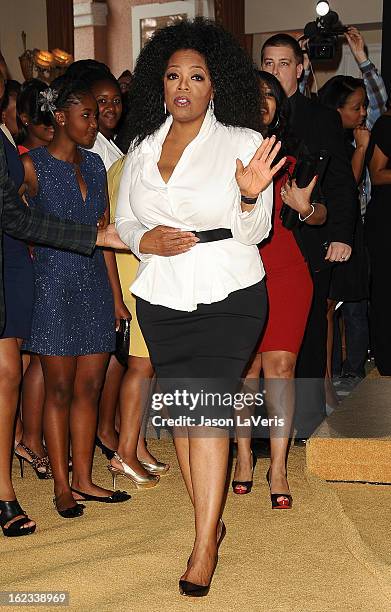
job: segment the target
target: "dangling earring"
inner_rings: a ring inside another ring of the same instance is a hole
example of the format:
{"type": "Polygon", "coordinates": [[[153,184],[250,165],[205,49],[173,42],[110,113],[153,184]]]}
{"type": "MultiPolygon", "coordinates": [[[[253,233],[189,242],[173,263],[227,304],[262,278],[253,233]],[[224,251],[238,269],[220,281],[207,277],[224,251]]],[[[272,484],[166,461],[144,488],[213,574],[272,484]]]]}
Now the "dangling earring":
{"type": "Polygon", "coordinates": [[[268,127],[269,130],[275,130],[280,124],[280,118],[278,114],[277,117],[268,127]]]}
{"type": "Polygon", "coordinates": [[[165,101],[164,103],[164,114],[166,117],[167,113],[167,107],[165,101]]]}
{"type": "Polygon", "coordinates": [[[213,98],[211,98],[209,104],[209,108],[212,113],[214,112],[214,103],[213,98]]]}

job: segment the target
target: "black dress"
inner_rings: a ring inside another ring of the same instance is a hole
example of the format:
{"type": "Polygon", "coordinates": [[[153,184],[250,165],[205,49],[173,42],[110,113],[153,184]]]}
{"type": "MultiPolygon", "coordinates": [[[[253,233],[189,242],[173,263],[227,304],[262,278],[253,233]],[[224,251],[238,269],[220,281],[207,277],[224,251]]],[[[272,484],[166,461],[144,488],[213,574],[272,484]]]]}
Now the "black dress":
{"type": "MultiPolygon", "coordinates": [[[[391,376],[391,291],[389,282],[391,253],[391,183],[382,185],[372,185],[371,200],[366,211],[366,235],[370,259],[371,275],[370,315],[371,342],[376,365],[381,375],[391,376]]],[[[382,115],[375,124],[372,131],[369,152],[370,158],[376,145],[388,159],[387,169],[391,170],[391,115],[382,115]]]]}
{"type": "MultiPolygon", "coordinates": [[[[360,204],[358,196],[357,198],[357,218],[353,240],[352,251],[351,256],[347,262],[336,263],[332,270],[329,298],[336,301],[351,302],[357,302],[369,298],[368,259],[365,245],[363,221],[360,212],[360,204]]],[[[350,160],[352,159],[355,149],[351,142],[346,137],[346,149],[350,160]]]]}
{"type": "MultiPolygon", "coordinates": [[[[20,338],[24,339],[30,337],[34,291],[34,286],[32,262],[26,243],[11,237],[4,233],[3,240],[4,274],[5,307],[6,323],[0,339],[9,338],[20,338]]],[[[18,190],[24,180],[24,169],[17,150],[9,141],[0,128],[0,136],[4,145],[9,175],[18,190]]]]}

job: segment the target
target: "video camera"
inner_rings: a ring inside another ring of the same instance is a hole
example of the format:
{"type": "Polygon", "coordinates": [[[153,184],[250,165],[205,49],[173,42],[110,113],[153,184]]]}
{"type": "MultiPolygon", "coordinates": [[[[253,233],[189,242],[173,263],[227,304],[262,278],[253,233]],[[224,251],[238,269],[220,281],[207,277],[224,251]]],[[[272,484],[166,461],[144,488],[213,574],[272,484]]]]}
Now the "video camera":
{"type": "Polygon", "coordinates": [[[337,44],[338,36],[342,35],[347,31],[347,27],[342,25],[336,12],[330,10],[326,15],[319,17],[314,21],[307,23],[304,29],[304,38],[308,39],[308,52],[310,60],[329,60],[333,58],[335,54],[337,44]]]}

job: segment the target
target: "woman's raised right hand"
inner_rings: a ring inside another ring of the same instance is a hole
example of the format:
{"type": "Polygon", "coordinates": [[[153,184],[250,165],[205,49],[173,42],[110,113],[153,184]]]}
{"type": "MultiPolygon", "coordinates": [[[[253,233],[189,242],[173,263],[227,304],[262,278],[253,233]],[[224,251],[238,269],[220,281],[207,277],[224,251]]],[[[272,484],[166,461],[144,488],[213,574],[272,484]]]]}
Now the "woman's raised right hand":
{"type": "Polygon", "coordinates": [[[146,232],[142,237],[140,241],[139,248],[140,253],[147,254],[153,254],[167,257],[176,255],[187,252],[199,242],[199,239],[191,232],[160,225],[146,232]]]}

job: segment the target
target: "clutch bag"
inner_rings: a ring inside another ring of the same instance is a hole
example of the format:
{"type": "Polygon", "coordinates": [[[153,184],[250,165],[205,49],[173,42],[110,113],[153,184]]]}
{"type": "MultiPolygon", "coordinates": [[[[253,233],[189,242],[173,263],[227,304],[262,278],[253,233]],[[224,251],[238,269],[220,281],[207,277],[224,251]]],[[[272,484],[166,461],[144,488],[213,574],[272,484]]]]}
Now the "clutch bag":
{"type": "Polygon", "coordinates": [[[115,356],[120,364],[127,368],[130,344],[130,327],[131,319],[120,319],[120,323],[119,328],[116,332],[116,341],[115,356]]]}

